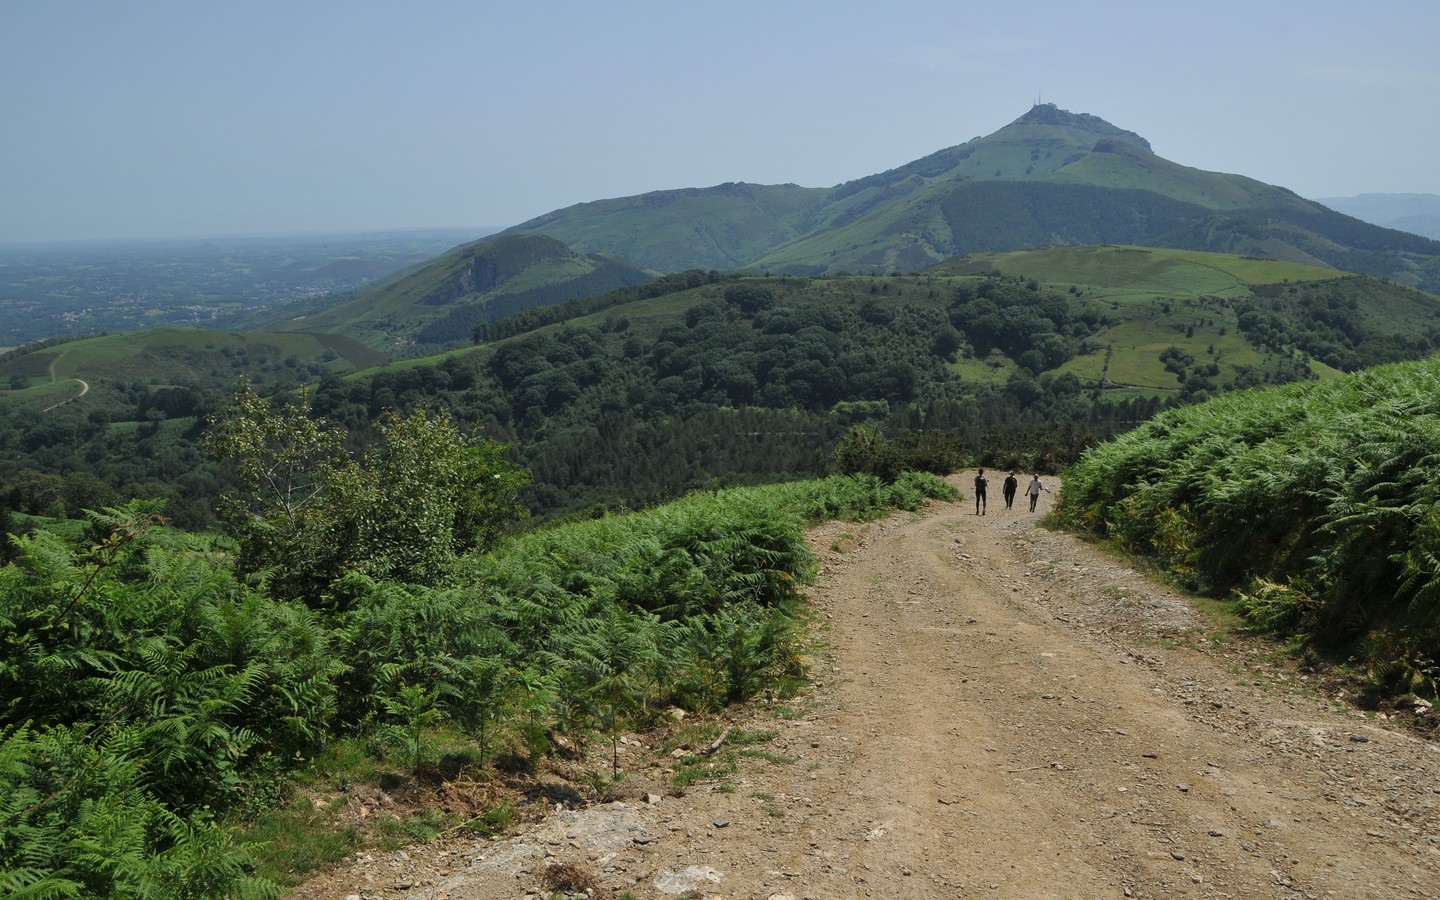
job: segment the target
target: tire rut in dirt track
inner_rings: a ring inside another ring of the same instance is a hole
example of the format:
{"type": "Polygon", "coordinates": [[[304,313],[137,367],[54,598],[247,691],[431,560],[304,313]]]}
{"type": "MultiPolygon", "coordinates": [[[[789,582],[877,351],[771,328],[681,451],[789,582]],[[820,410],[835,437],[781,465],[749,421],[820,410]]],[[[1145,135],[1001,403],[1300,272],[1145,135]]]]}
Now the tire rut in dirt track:
{"type": "Polygon", "coordinates": [[[710,897],[1122,897],[1155,898],[1440,897],[1440,754],[1435,746],[1383,727],[1310,693],[1253,676],[1243,649],[1210,643],[1189,602],[1074,538],[1037,528],[1037,515],[998,504],[983,517],[961,502],[865,525],[830,523],[812,533],[823,570],[812,592],[830,646],[806,717],[764,721],[782,733],[766,748],[795,760],[787,765],[748,759],[729,792],[697,785],[684,797],[598,806],[559,814],[505,842],[453,841],[347,869],[301,892],[303,896],[495,898],[526,896],[547,864],[566,861],[589,869],[606,889],[645,898],[683,895],[710,897]]]}

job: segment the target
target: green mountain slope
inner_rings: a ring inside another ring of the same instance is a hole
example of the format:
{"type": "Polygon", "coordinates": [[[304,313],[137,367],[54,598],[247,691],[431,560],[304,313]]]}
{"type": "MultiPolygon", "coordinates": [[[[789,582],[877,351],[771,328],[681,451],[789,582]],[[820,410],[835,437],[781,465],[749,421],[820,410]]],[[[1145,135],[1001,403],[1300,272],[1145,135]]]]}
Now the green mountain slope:
{"type": "Polygon", "coordinates": [[[65,412],[114,411],[133,405],[138,397],[169,388],[182,388],[189,391],[232,390],[240,377],[247,377],[259,388],[308,380],[329,373],[342,374],[381,365],[388,357],[343,335],[260,332],[240,333],[173,327],[83,339],[0,356],[0,392],[0,408],[48,410],[65,400],[65,412]]]}
{"type": "Polygon", "coordinates": [[[628,262],[600,254],[581,254],[552,237],[540,235],[512,235],[484,239],[456,247],[423,265],[410,268],[340,304],[271,325],[276,330],[342,334],[384,351],[401,350],[417,345],[438,345],[470,340],[476,326],[533,306],[553,304],[651,280],[653,275],[628,262]]]}
{"type": "Polygon", "coordinates": [[[1040,104],[1001,130],[885,172],[826,189],[741,184],[657,193],[572,206],[512,227],[506,234],[546,233],[585,253],[612,252],[663,272],[694,268],[816,274],[913,271],[961,254],[1047,244],[1131,243],[1272,257],[1391,278],[1432,291],[1440,290],[1440,242],[1360,222],[1276,187],[1246,177],[1181,166],[1154,154],[1144,138],[1095,117],[1040,104]]]}
{"type": "Polygon", "coordinates": [[[772,248],[811,231],[818,225],[812,218],[830,193],[827,189],[804,188],[794,185],[764,185],[728,183],[712,187],[659,191],[631,197],[590,202],[554,211],[508,230],[504,234],[536,233],[551,236],[582,252],[602,252],[637,261],[661,272],[676,272],[694,268],[730,271],[744,268],[772,248]]]}

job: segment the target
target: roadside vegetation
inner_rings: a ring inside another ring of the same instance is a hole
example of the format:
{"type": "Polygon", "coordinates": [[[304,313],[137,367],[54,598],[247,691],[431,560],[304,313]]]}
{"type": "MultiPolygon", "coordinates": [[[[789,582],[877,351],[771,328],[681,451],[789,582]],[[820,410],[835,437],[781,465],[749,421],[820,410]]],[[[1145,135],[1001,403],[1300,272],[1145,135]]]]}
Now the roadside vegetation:
{"type": "Polygon", "coordinates": [[[1232,599],[1254,627],[1292,640],[1313,658],[1352,664],[1364,675],[1377,697],[1411,692],[1433,700],[1440,683],[1440,419],[1440,359],[1373,368],[1336,380],[1226,395],[1200,405],[1169,411],[1118,439],[1089,451],[1067,476],[1059,515],[1069,524],[1115,539],[1126,549],[1156,558],[1187,587],[1232,599]]]}
{"type": "MultiPolygon", "coordinates": [[[[6,647],[0,671],[0,892],[8,896],[272,897],[284,881],[353,847],[354,836],[293,812],[296,785],[446,781],[486,782],[501,772],[538,771],[557,755],[578,753],[598,784],[618,778],[621,733],[653,726],[674,709],[708,713],[764,695],[786,697],[805,677],[801,590],[815,571],[803,534],[807,522],[834,516],[869,518],[954,492],[935,476],[906,472],[891,483],[863,474],[770,487],[700,492],[668,506],[500,537],[518,513],[510,492],[522,476],[487,445],[462,435],[444,418],[421,413],[389,423],[382,449],[352,458],[322,426],[295,430],[298,407],[271,409],[243,390],[215,432],[214,448],[238,463],[237,517],[228,536],[185,533],[165,527],[161,503],[137,501],[94,514],[78,541],[44,530],[15,539],[16,558],[0,569],[0,622],[6,647]],[[385,517],[365,499],[377,494],[431,506],[385,517]],[[497,480],[507,487],[489,494],[453,489],[497,480]],[[353,542],[365,552],[349,558],[323,552],[353,542]],[[237,839],[256,828],[264,847],[237,839]]],[[[498,793],[471,810],[465,828],[497,827],[514,818],[514,807],[498,793]]],[[[412,839],[456,824],[431,815],[398,827],[412,839]]]]}

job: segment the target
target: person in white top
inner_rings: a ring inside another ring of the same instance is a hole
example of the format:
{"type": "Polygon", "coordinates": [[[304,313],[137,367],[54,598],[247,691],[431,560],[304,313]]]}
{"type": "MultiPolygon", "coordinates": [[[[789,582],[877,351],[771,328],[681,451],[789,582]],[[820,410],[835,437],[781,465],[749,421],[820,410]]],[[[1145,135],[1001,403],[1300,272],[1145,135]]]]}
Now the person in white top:
{"type": "Polygon", "coordinates": [[[1035,473],[1027,488],[1027,492],[1030,498],[1030,511],[1035,512],[1039,495],[1042,490],[1046,493],[1052,493],[1049,489],[1044,487],[1039,477],[1038,473],[1035,473]]]}

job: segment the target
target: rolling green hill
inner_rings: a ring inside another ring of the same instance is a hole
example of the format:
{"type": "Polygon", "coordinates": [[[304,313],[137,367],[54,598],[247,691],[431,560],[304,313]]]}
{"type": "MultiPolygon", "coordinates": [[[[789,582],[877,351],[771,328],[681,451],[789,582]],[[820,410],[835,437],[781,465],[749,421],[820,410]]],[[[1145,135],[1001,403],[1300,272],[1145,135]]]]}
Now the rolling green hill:
{"type": "MultiPolygon", "coordinates": [[[[933,434],[911,450],[932,460],[970,459],[988,465],[1062,466],[1087,445],[1139,423],[1161,408],[1245,387],[1334,376],[1340,371],[1440,350],[1440,300],[1400,284],[1282,261],[1133,246],[1061,247],[973,255],[916,273],[811,277],[687,272],[553,306],[531,307],[487,326],[487,341],[358,371],[362,353],[382,358],[352,339],[317,332],[243,335],[173,330],[74,342],[0,360],[0,382],[24,389],[0,395],[0,485],[27,469],[66,476],[85,472],[126,495],[170,497],[174,514],[202,525],[225,475],[195,445],[205,413],[216,412],[243,373],[263,389],[308,384],[317,412],[362,440],[383,409],[444,408],[466,426],[515,446],[516,460],[535,474],[531,508],[545,514],[657,502],[710,482],[751,483],[810,475],[851,426],[868,423],[891,435],[933,434]]],[[[26,491],[26,512],[49,507],[39,488],[26,491]]]]}
{"type": "Polygon", "coordinates": [[[1253,179],[1182,166],[1157,156],[1143,138],[1090,115],[1073,113],[1041,104],[1001,130],[885,172],[821,190],[785,185],[732,184],[578,204],[514,226],[506,234],[547,234],[583,253],[613,253],[663,272],[695,268],[813,274],[914,271],[958,255],[1039,245],[1123,243],[1231,253],[1295,261],[1389,278],[1432,291],[1440,290],[1440,242],[1367,224],[1253,179]]]}
{"type": "Polygon", "coordinates": [[[982,454],[1004,447],[1057,463],[1073,450],[1055,437],[1117,430],[1167,404],[1189,402],[1237,388],[1334,376],[1359,365],[1422,356],[1440,347],[1440,299],[1396,283],[1280,260],[1130,246],[1048,248],[969,256],[905,276],[672,276],[671,289],[637,299],[633,289],[531,312],[495,324],[491,342],[352,376],[350,387],[320,388],[316,408],[357,428],[374,409],[435,401],[515,443],[522,461],[536,473],[540,507],[570,509],[603,498],[616,503],[667,498],[714,477],[742,480],[798,474],[855,421],[870,421],[894,432],[924,427],[947,431],[982,454]]]}
{"type": "Polygon", "coordinates": [[[456,247],[425,264],[405,270],[342,303],[303,316],[292,316],[271,326],[276,330],[342,334],[385,352],[409,351],[416,345],[441,345],[470,340],[476,326],[533,306],[553,304],[651,280],[655,276],[630,263],[601,254],[579,254],[553,238],[539,235],[513,235],[483,239],[456,247]]]}
{"type": "Polygon", "coordinates": [[[982,274],[992,271],[1009,275],[1033,277],[1041,280],[1132,292],[1158,291],[1179,296],[1233,296],[1253,286],[1293,281],[1316,281],[1341,277],[1341,273],[1326,268],[1271,259],[1172,249],[1106,245],[1098,246],[1054,246],[1002,252],[972,254],[932,267],[929,271],[936,274],[982,274]]]}
{"type": "Polygon", "coordinates": [[[803,188],[793,184],[769,185],[727,183],[711,187],[649,192],[639,196],[582,203],[543,215],[508,230],[505,234],[547,234],[583,252],[609,252],[665,273],[695,268],[728,271],[744,269],[773,248],[803,236],[820,224],[815,218],[831,193],[828,189],[803,188]]]}
{"type": "Polygon", "coordinates": [[[1320,379],[1375,364],[1418,358],[1440,345],[1440,298],[1395,283],[1282,260],[1159,248],[1105,246],[1101,247],[1057,247],[970,255],[931,268],[929,273],[954,275],[994,273],[1031,279],[1074,290],[1106,310],[1107,327],[1091,340],[1104,345],[1067,361],[1061,369],[1088,381],[1102,380],[1109,389],[1131,388],[1141,393],[1185,391],[1187,379],[1175,370],[1185,355],[1196,361],[1185,368],[1217,368],[1207,379],[1217,385],[1245,386],[1267,365],[1273,365],[1289,352],[1303,353],[1305,366],[1320,379]],[[1159,356],[1173,346],[1179,351],[1168,367],[1159,356]]]}
{"type": "Polygon", "coordinates": [[[182,388],[190,391],[231,390],[242,375],[260,387],[302,382],[329,373],[340,374],[381,365],[388,357],[342,335],[264,332],[240,333],[169,327],[127,334],[101,336],[60,343],[27,352],[13,352],[0,359],[0,403],[0,408],[50,410],[66,400],[67,412],[114,411],[133,404],[136,396],[168,388],[182,388]]]}

